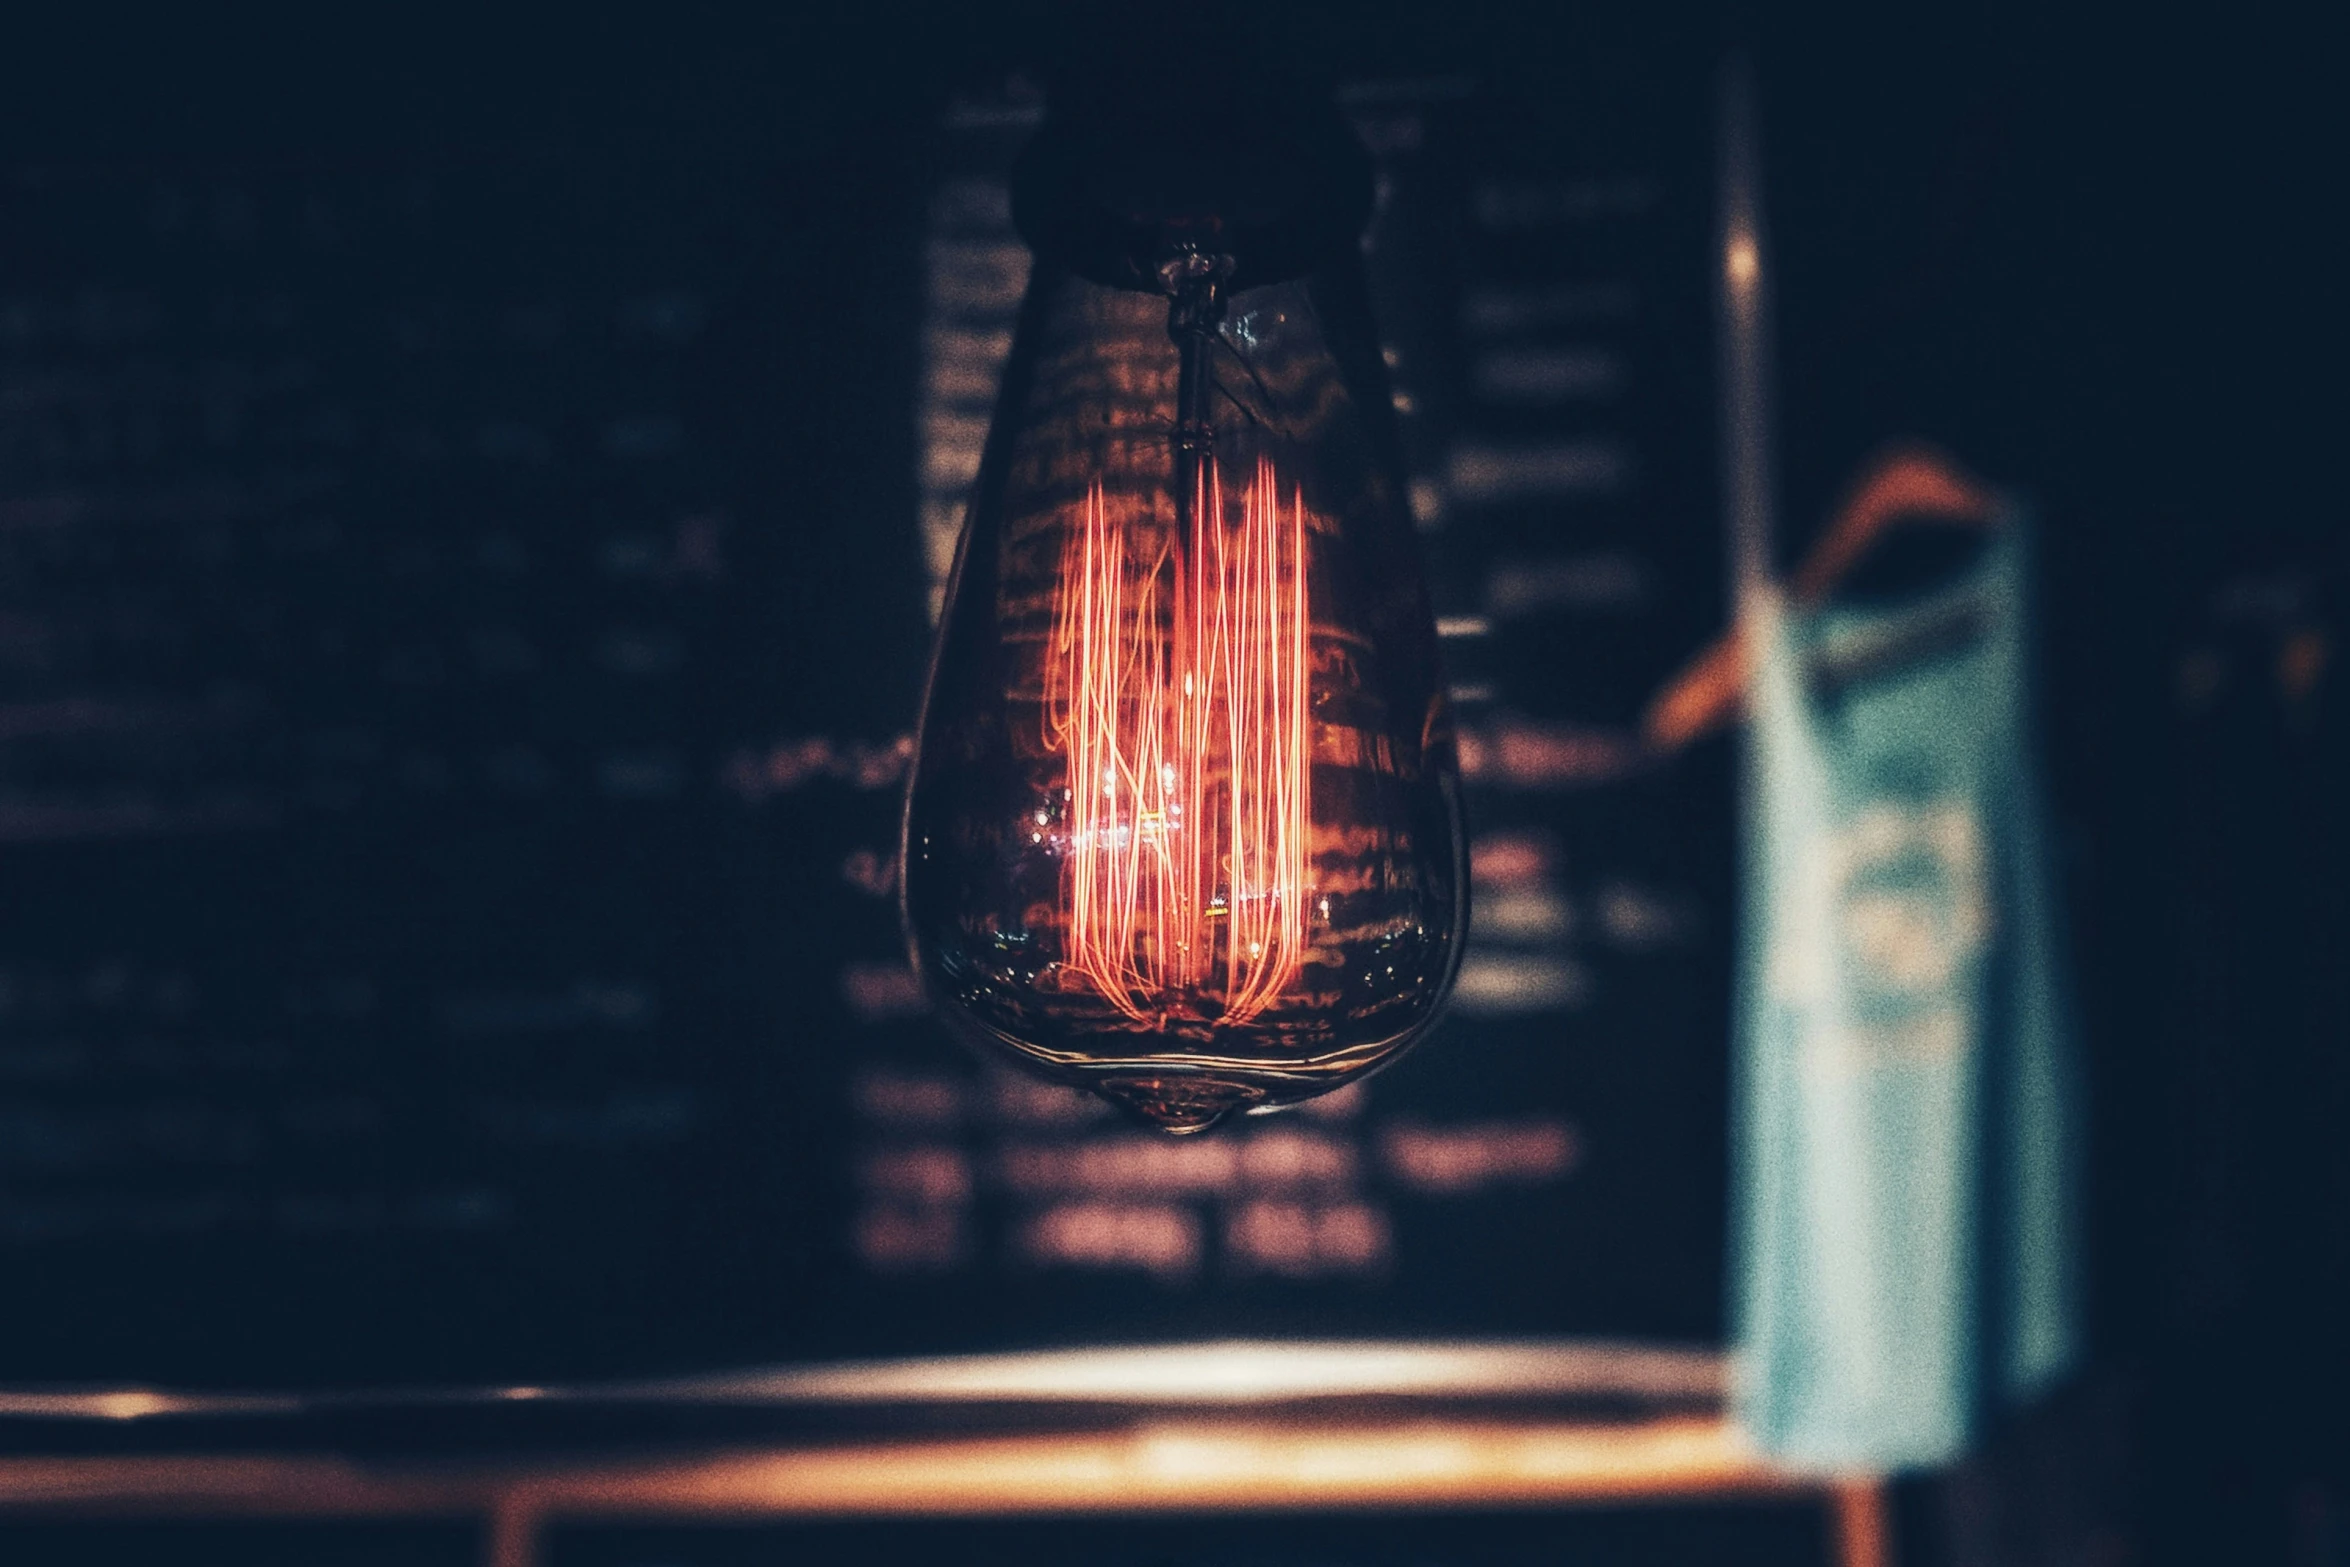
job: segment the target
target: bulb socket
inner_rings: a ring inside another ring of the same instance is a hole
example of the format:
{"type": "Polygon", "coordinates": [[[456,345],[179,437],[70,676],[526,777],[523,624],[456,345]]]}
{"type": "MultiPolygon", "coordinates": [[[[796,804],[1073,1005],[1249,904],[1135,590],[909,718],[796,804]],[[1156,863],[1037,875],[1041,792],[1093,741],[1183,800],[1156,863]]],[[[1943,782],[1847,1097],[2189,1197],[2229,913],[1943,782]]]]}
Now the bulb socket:
{"type": "Polygon", "coordinates": [[[1373,180],[1368,153],[1327,103],[1275,104],[1238,100],[1230,94],[1181,100],[1146,93],[1125,104],[1056,105],[1015,164],[1011,189],[1014,223],[1038,257],[1105,286],[1167,295],[1170,263],[1183,256],[1230,258],[1222,288],[1235,292],[1304,275],[1357,247],[1372,210],[1373,180]]]}

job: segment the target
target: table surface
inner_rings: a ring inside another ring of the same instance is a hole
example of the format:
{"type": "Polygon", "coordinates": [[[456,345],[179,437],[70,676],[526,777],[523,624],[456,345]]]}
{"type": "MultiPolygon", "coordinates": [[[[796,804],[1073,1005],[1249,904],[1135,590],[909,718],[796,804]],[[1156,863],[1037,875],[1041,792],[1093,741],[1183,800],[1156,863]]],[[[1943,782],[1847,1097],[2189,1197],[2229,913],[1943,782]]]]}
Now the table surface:
{"type": "Polygon", "coordinates": [[[1572,1343],[1374,1344],[1222,1343],[751,1371],[622,1386],[335,1395],[184,1393],[142,1389],[0,1392],[13,1450],[0,1453],[0,1514],[59,1517],[480,1519],[490,1567],[529,1567],[548,1523],[1534,1508],[1784,1498],[1829,1506],[1840,1567],[1886,1567],[1883,1489],[1874,1477],[1802,1474],[1767,1460],[1720,1410],[1720,1357],[1700,1352],[1572,1343]]]}

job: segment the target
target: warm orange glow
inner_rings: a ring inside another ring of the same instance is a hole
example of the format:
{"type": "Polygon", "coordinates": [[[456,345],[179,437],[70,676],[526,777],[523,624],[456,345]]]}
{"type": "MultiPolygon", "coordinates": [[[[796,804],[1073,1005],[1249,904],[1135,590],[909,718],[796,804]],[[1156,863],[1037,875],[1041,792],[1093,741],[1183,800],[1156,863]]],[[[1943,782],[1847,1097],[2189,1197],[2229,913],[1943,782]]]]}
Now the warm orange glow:
{"type": "Polygon", "coordinates": [[[1063,895],[1067,929],[1064,965],[1136,1022],[1162,1022],[1171,1010],[1240,1024],[1259,1014],[1297,974],[1305,952],[1309,828],[1307,526],[1301,493],[1284,512],[1271,465],[1260,460],[1234,526],[1227,526],[1220,478],[1203,462],[1188,538],[1113,522],[1098,482],[1063,550],[1046,706],[1046,745],[1069,756],[1063,895]]]}
{"type": "Polygon", "coordinates": [[[1742,294],[1752,289],[1759,277],[1760,267],[1759,249],[1752,234],[1740,229],[1731,235],[1726,254],[1726,266],[1729,279],[1733,287],[1742,294]]]}

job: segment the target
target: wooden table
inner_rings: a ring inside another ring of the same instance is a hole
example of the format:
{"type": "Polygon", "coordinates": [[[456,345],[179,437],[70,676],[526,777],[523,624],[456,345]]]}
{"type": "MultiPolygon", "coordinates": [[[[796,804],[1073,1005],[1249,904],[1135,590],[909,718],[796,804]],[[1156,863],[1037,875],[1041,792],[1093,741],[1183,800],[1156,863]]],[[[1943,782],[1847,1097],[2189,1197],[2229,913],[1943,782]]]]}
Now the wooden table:
{"type": "Polygon", "coordinates": [[[488,1567],[532,1567],[546,1525],[574,1521],[699,1522],[809,1519],[1334,1511],[1528,1509],[1812,1497],[1828,1509],[1838,1567],[1891,1567],[1883,1488],[1873,1480],[1797,1476],[1758,1459],[1723,1419],[1693,1416],[1608,1424],[1439,1418],[1353,1422],[1187,1415],[1145,1419],[1113,1431],[934,1437],[466,1462],[264,1453],[0,1458],[0,1514],[120,1518],[480,1519],[488,1567]]]}
{"type": "Polygon", "coordinates": [[[151,1389],[0,1392],[0,1418],[14,1423],[20,1456],[0,1456],[0,1514],[72,1518],[473,1520],[483,1526],[488,1567],[533,1567],[546,1528],[572,1522],[714,1523],[829,1519],[1022,1518],[1557,1509],[1782,1499],[1825,1506],[1838,1567],[1892,1567],[1884,1488],[1875,1478],[1799,1474],[1763,1459],[1721,1413],[1727,1370],[1716,1351],[1597,1341],[1282,1341],[1165,1344],[750,1369],[631,1384],[338,1394],[177,1393],[151,1389]],[[127,1441],[94,1444],[20,1437],[23,1430],[121,1434],[127,1441]],[[666,1429],[668,1445],[627,1447],[612,1431],[666,1429]],[[601,1416],[601,1447],[577,1440],[581,1415],[601,1416]],[[610,1416],[627,1410],[664,1417],[636,1426],[610,1416]],[[676,1436],[680,1413],[715,1422],[676,1436]]]}

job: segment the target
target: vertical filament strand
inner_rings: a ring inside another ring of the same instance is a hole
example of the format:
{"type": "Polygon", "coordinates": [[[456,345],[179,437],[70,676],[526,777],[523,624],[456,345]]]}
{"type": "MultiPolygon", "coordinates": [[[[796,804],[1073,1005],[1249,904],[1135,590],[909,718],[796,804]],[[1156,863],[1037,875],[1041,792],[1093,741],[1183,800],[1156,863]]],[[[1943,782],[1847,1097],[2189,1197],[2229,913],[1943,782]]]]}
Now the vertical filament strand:
{"type": "Polygon", "coordinates": [[[1130,533],[1112,522],[1098,481],[1065,541],[1056,597],[1045,719],[1047,747],[1067,752],[1064,966],[1136,1023],[1163,1022],[1172,1010],[1243,1024],[1263,1011],[1299,972],[1305,951],[1309,830],[1308,625],[1303,493],[1284,512],[1271,464],[1260,459],[1234,527],[1226,527],[1224,496],[1213,463],[1201,464],[1189,538],[1167,537],[1153,558],[1137,559],[1130,533]]]}

